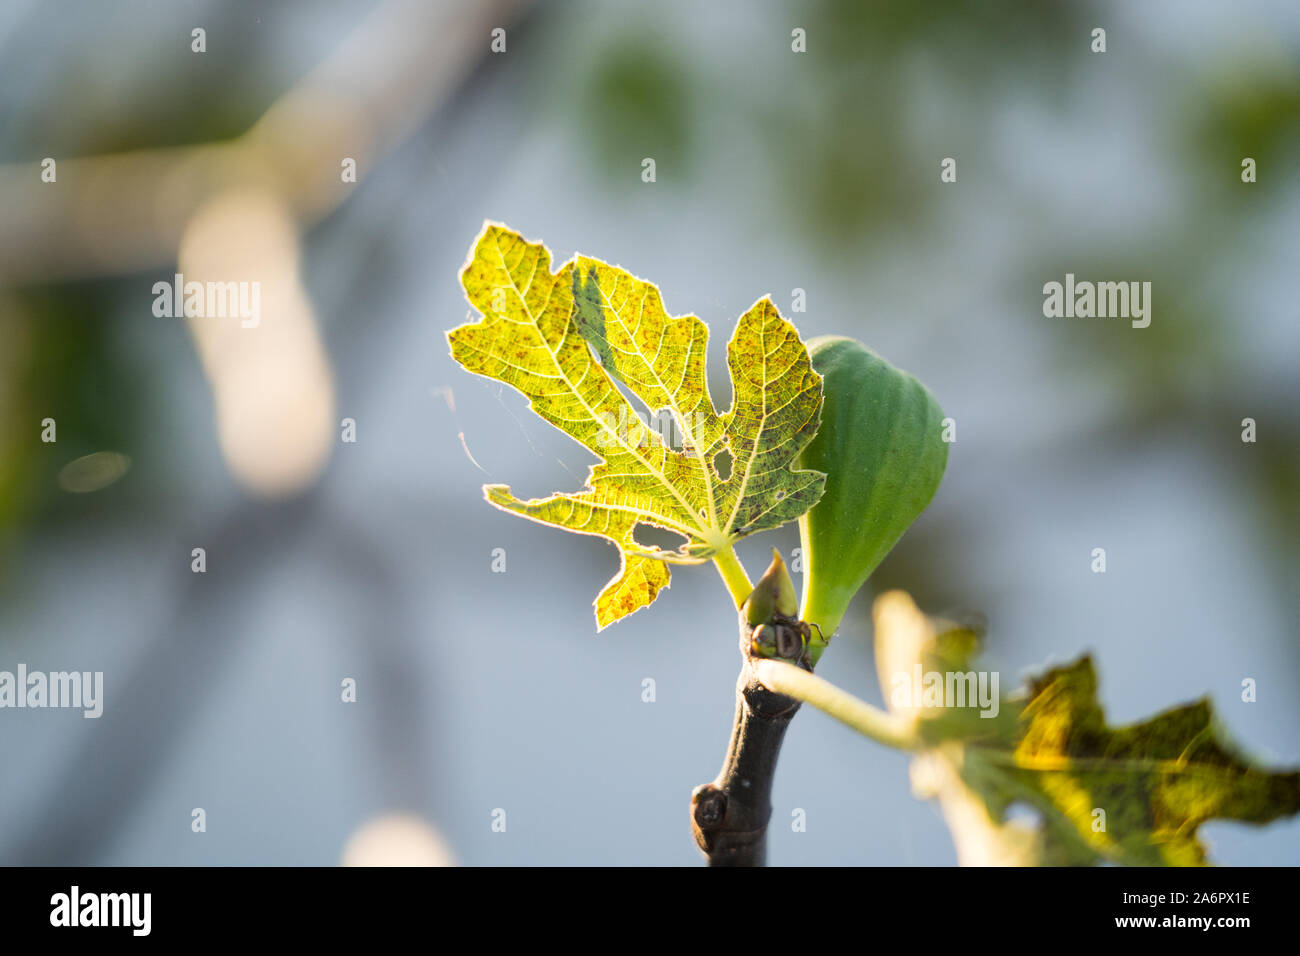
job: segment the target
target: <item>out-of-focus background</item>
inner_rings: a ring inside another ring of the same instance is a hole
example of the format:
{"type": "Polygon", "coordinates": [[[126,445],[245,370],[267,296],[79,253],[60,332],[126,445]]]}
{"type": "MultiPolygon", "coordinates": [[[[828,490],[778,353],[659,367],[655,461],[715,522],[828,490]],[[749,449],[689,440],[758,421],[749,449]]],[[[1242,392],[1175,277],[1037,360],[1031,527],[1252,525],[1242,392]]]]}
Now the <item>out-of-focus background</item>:
{"type": "MultiPolygon", "coordinates": [[[[103,718],[56,710],[0,710],[0,863],[286,864],[403,858],[471,864],[694,864],[688,793],[717,772],[729,733],[737,662],[733,610],[712,568],[682,568],[656,604],[597,636],[589,602],[618,565],[612,546],[506,516],[481,502],[481,483],[503,481],[525,496],[580,488],[591,456],[529,413],[520,396],[467,374],[449,359],[443,333],[470,314],[456,275],[484,219],[501,220],[565,259],[580,249],[660,283],[669,311],[697,313],[714,327],[713,395],[730,401],[721,346],[737,316],[765,292],[809,335],[852,334],[928,383],[958,427],[939,496],[872,581],[909,589],[925,610],[987,615],[987,664],[1010,682],[1038,666],[1093,651],[1109,718],[1120,723],[1208,694],[1234,739],[1270,764],[1300,764],[1300,314],[1300,6],[1274,2],[1017,3],[333,2],[9,0],[0,9],[0,669],[104,671],[103,718]],[[1152,324],[1043,318],[1043,285],[1065,277],[1152,281],[1152,324]],[[153,286],[175,275],[261,283],[260,320],[155,317],[153,286]],[[943,158],[957,159],[957,183],[939,182],[943,158]],[[1258,183],[1241,183],[1242,158],[1257,160],[1258,183]],[[1107,573],[1090,570],[1095,547],[1107,549],[1107,573]],[[1257,681],[1257,702],[1241,702],[1242,679],[1257,681]],[[1093,28],[1106,29],[1106,53],[1091,52],[1093,28]],[[1240,440],[1245,417],[1257,421],[1258,442],[1240,440]]],[[[936,807],[911,796],[905,761],[806,708],[792,726],[777,775],[770,856],[774,864],[951,864],[956,854],[936,807]]],[[[1282,864],[1300,861],[1300,820],[1262,828],[1214,823],[1202,830],[1222,864],[1282,864]]],[[[818,672],[877,702],[866,592],[818,672]]],[[[769,547],[797,547],[794,527],[744,542],[740,555],[756,574],[769,547]]]]}

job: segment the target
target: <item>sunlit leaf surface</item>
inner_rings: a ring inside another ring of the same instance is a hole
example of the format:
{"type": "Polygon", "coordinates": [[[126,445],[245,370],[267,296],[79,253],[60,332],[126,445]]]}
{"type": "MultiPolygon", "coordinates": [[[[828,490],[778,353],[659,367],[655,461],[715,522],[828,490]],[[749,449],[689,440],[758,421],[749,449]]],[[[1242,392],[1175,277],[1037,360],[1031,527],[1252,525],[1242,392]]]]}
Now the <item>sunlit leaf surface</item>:
{"type": "Polygon", "coordinates": [[[732,408],[718,414],[709,395],[705,370],[708,329],[697,316],[669,316],[656,286],[599,260],[578,256],[552,271],[549,251],[499,224],[486,224],[460,276],[469,300],[484,316],[449,333],[452,356],[470,371],[509,384],[527,397],[534,412],[600,456],[583,490],[524,501],[503,485],[486,485],[485,496],[493,505],[543,523],[608,538],[620,548],[621,569],[595,599],[596,621],[601,628],[651,603],[669,581],[668,562],[698,563],[730,547],[738,538],[794,520],[816,502],[824,489],[824,473],[794,468],[793,462],[818,428],[823,385],[796,330],[765,297],[741,316],[727,349],[734,394],[732,408]],[[672,552],[639,544],[633,533],[640,522],[678,533],[686,542],[672,552]],[[666,409],[673,428],[648,427],[666,409]]]}

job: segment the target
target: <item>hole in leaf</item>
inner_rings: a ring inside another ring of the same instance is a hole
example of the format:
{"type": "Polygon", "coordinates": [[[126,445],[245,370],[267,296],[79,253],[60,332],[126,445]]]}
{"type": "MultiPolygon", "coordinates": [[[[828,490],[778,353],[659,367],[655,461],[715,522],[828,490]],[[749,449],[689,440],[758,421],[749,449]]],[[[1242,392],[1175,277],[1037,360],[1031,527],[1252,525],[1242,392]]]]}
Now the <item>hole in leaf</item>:
{"type": "Polygon", "coordinates": [[[713,463],[713,467],[721,479],[725,481],[729,479],[731,475],[733,459],[730,453],[727,449],[723,449],[714,456],[713,463]]]}
{"type": "Polygon", "coordinates": [[[688,543],[687,538],[680,533],[641,522],[634,527],[633,537],[636,542],[643,547],[669,551],[677,550],[688,543]]]}

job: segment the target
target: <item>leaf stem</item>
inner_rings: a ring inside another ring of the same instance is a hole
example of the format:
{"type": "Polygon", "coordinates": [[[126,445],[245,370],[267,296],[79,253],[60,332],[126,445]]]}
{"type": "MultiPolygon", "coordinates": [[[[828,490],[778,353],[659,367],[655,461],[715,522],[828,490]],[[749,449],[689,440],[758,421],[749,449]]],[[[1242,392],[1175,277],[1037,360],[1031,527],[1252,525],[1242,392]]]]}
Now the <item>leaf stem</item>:
{"type": "Polygon", "coordinates": [[[753,586],[746,572],[732,548],[721,551],[714,556],[714,561],[731,596],[738,610],[753,591],[753,586]]]}
{"type": "Polygon", "coordinates": [[[812,673],[776,659],[753,662],[754,675],[762,685],[772,691],[807,703],[881,744],[900,750],[912,750],[919,744],[906,722],[854,696],[812,673]]]}

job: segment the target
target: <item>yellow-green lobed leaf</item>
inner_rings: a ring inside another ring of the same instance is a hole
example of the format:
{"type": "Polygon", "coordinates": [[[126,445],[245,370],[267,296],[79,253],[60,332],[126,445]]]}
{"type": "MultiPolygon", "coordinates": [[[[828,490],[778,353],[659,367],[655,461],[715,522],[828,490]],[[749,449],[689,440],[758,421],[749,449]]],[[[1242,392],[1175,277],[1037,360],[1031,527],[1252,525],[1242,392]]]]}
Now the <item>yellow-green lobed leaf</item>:
{"type": "Polygon", "coordinates": [[[582,491],[521,501],[504,485],[485,485],[485,498],[496,507],[568,530],[607,537],[620,548],[621,568],[594,601],[600,629],[650,603],[669,582],[668,563],[698,563],[730,548],[738,538],[799,518],[822,494],[826,475],[794,467],[795,459],[818,429],[823,387],[797,331],[765,297],[741,316],[727,349],[734,394],[732,408],[719,415],[709,397],[705,371],[708,329],[697,316],[669,316],[657,288],[617,267],[586,257],[574,257],[552,273],[550,252],[504,226],[487,223],[460,275],[468,298],[484,317],[447,333],[453,357],[470,371],[509,384],[527,397],[533,411],[600,457],[582,491]],[[640,522],[678,533],[687,541],[678,551],[665,551],[637,543],[633,532],[640,522]],[[666,409],[677,426],[669,441],[644,421],[666,409]],[[729,471],[718,470],[719,452],[729,456],[729,471]],[[641,405],[634,407],[616,381],[641,405]]]}
{"type": "MultiPolygon", "coordinates": [[[[923,744],[912,772],[919,791],[940,801],[964,863],[1198,865],[1208,862],[1197,828],[1213,818],[1262,824],[1300,812],[1300,771],[1275,772],[1258,766],[1225,740],[1207,699],[1176,707],[1142,722],[1111,728],[1097,699],[1097,680],[1090,657],[1036,677],[1022,696],[1003,698],[997,719],[984,720],[972,710],[890,707],[897,715],[912,721],[923,744]],[[1015,803],[1027,804],[1042,815],[1037,829],[1005,817],[1015,803]]],[[[969,672],[974,643],[969,632],[954,631],[925,617],[904,592],[888,592],[874,603],[877,663],[887,700],[891,674],[909,670],[918,659],[927,672],[969,672]]]]}
{"type": "Polygon", "coordinates": [[[965,774],[996,812],[1007,799],[1020,795],[1061,818],[1061,826],[1073,827],[1073,835],[1100,859],[1133,865],[1202,865],[1207,853],[1197,835],[1198,826],[1212,819],[1226,819],[1262,824],[1300,811],[1300,772],[1272,772],[1255,766],[1224,739],[1207,699],[1175,707],[1145,721],[1116,728],[1109,727],[1097,699],[1097,682],[1091,659],[1085,656],[1070,666],[1055,668],[1033,681],[1019,716],[1020,732],[1012,755],[972,746],[965,774]],[[1105,812],[1105,830],[1098,829],[1097,809],[1105,812]]]}

